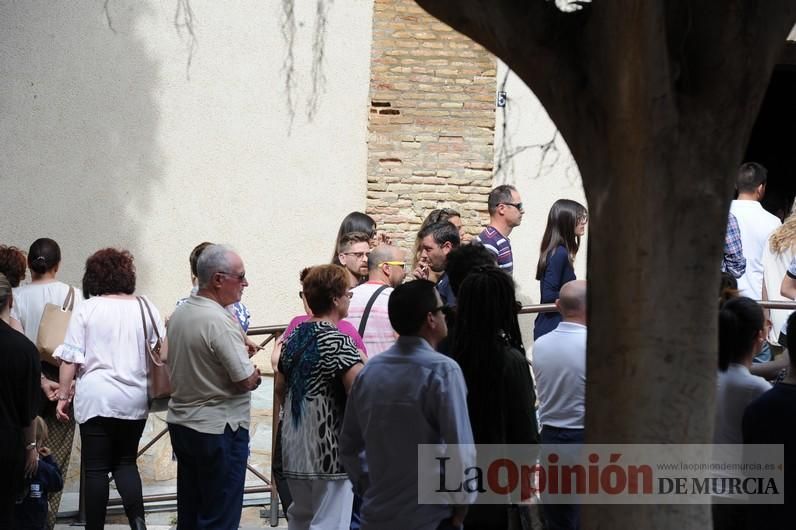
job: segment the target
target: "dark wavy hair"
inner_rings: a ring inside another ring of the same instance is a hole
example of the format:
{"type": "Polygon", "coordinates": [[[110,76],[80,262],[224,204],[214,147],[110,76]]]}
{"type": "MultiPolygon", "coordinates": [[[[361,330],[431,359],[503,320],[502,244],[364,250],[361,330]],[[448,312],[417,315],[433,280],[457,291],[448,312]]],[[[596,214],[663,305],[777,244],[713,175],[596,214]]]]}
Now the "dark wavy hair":
{"type": "Polygon", "coordinates": [[[27,266],[27,261],[25,253],[17,247],[13,246],[0,245],[0,273],[4,273],[12,288],[16,288],[25,277],[27,266]]]}
{"type": "Polygon", "coordinates": [[[49,238],[39,238],[31,244],[28,254],[27,262],[30,269],[38,274],[43,274],[51,270],[59,264],[61,260],[61,251],[57,242],[49,238]]]}
{"type": "Polygon", "coordinates": [[[576,201],[565,199],[559,199],[552,206],[549,212],[547,223],[540,247],[540,257],[537,265],[536,280],[542,280],[549,260],[559,246],[564,246],[568,253],[570,264],[574,264],[575,257],[579,249],[580,239],[575,233],[578,222],[586,217],[588,213],[585,207],[576,201]]]}
{"type": "Polygon", "coordinates": [[[106,248],[97,251],[87,259],[82,284],[83,293],[85,298],[107,294],[133,294],[135,290],[136,278],[133,255],[129,251],[112,248],[106,248]]]}
{"type": "MultiPolygon", "coordinates": [[[[468,408],[473,425],[488,425],[492,416],[506,410],[507,404],[502,402],[503,393],[497,390],[501,387],[508,355],[507,348],[514,348],[520,352],[524,351],[517,313],[517,303],[513,279],[504,271],[495,266],[488,266],[469,273],[464,279],[459,289],[451,354],[461,367],[468,390],[468,408]]],[[[500,443],[500,433],[488,433],[480,432],[477,439],[481,443],[500,443]]]]}
{"type": "Polygon", "coordinates": [[[348,278],[345,269],[339,265],[320,265],[311,268],[303,279],[302,290],[307,304],[314,316],[326,315],[333,308],[334,298],[344,296],[348,290],[348,278]]]}
{"type": "Polygon", "coordinates": [[[726,371],[731,363],[735,362],[740,363],[752,351],[759,332],[764,329],[765,319],[762,308],[752,299],[745,297],[737,297],[729,300],[722,307],[719,314],[719,356],[718,363],[720,371],[726,371]]]}

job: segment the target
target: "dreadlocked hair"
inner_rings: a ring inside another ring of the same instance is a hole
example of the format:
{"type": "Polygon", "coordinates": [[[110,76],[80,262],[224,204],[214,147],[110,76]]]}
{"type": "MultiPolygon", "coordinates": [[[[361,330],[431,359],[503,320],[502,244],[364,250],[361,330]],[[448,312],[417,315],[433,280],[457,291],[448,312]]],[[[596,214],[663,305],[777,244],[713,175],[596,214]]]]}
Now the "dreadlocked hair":
{"type": "Polygon", "coordinates": [[[502,443],[502,433],[478,432],[479,426],[489,424],[489,419],[507,409],[502,392],[495,391],[502,384],[507,358],[507,346],[524,352],[518,320],[514,281],[508,274],[495,266],[478,267],[465,277],[459,290],[452,348],[452,355],[461,367],[468,390],[468,407],[476,443],[502,443]]]}

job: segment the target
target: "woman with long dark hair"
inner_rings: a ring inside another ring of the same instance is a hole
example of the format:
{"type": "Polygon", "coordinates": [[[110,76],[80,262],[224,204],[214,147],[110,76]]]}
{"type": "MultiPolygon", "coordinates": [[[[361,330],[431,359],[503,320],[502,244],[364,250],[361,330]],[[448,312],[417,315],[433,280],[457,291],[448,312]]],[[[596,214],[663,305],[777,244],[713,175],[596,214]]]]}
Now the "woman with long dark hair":
{"type": "MultiPolygon", "coordinates": [[[[562,286],[569,281],[575,280],[574,263],[588,219],[588,213],[585,207],[578,202],[567,199],[560,199],[553,204],[549,213],[546,227],[540,247],[540,255],[537,267],[536,278],[540,283],[540,303],[554,303],[562,286]]],[[[534,323],[534,340],[553,330],[562,321],[559,312],[538,313],[534,323]]]]}
{"type": "MultiPolygon", "coordinates": [[[[467,403],[475,444],[537,444],[539,440],[534,404],[535,390],[523,346],[517,315],[518,305],[513,281],[509,275],[495,266],[488,266],[468,274],[460,286],[456,316],[456,331],[451,350],[452,355],[461,367],[468,388],[467,403]]],[[[467,529],[495,530],[508,528],[508,517],[520,515],[518,510],[504,505],[472,505],[464,522],[467,529]]]]}
{"type": "Polygon", "coordinates": [[[61,361],[57,416],[62,421],[70,421],[69,403],[72,397],[65,391],[76,378],[73,413],[80,428],[82,456],[85,473],[86,529],[100,529],[104,527],[109,490],[108,475],[112,473],[131,528],[138,530],[145,529],[141,478],[136,464],[138,447],[148,414],[146,340],[154,347],[155,336],[165,337],[165,329],[156,308],[142,296],[140,303],[135,294],[136,278],[133,257],[128,251],[106,248],[96,252],[86,260],[82,291],[87,298],[72,315],[63,345],[57,348],[53,356],[61,361]],[[152,318],[142,318],[144,302],[149,306],[152,318]]]}
{"type": "Polygon", "coordinates": [[[361,212],[355,211],[348,214],[342,221],[336,237],[333,252],[330,263],[336,265],[341,265],[338,259],[339,251],[339,245],[344,235],[356,232],[360,232],[368,235],[371,240],[371,247],[375,246],[377,238],[377,226],[375,220],[370,216],[361,212]]]}

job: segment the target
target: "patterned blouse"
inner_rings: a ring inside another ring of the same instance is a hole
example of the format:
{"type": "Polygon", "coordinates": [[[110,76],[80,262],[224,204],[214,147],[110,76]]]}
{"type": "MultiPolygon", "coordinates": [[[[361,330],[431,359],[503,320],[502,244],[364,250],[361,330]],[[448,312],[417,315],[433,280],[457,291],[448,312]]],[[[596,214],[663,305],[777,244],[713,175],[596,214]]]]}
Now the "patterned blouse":
{"type": "Polygon", "coordinates": [[[348,478],[339,457],[339,435],[341,428],[346,396],[341,376],[362,360],[353,341],[328,322],[305,322],[297,327],[285,340],[278,368],[285,377],[287,390],[284,402],[284,415],[282,425],[282,445],[284,476],[294,479],[317,479],[332,480],[348,478]]]}

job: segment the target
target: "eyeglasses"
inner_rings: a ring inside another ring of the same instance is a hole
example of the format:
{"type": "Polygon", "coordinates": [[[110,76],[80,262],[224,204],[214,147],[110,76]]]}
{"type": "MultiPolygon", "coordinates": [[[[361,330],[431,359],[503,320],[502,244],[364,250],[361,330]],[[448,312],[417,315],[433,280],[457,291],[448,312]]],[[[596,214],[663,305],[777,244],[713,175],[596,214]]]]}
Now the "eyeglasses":
{"type": "Polygon", "coordinates": [[[589,217],[588,215],[584,215],[584,216],[578,218],[577,220],[577,224],[587,224],[589,219],[589,217]]]}
{"type": "Polygon", "coordinates": [[[383,261],[378,264],[378,268],[379,267],[385,264],[390,265],[398,266],[403,267],[404,271],[408,271],[408,267],[409,267],[408,263],[403,261],[383,261]]]}
{"type": "Polygon", "coordinates": [[[245,271],[239,274],[237,273],[233,273],[225,271],[218,271],[215,273],[235,277],[239,282],[243,282],[246,278],[246,274],[245,271]]]}
{"type": "Polygon", "coordinates": [[[298,295],[300,299],[303,299],[303,291],[298,291],[298,295]]]}
{"type": "Polygon", "coordinates": [[[517,210],[522,211],[523,209],[523,203],[521,202],[517,203],[503,202],[498,204],[501,204],[515,207],[517,210]]]}
{"type": "Polygon", "coordinates": [[[368,254],[368,252],[342,252],[341,254],[343,255],[356,257],[357,259],[361,259],[365,258],[368,254]]]}

